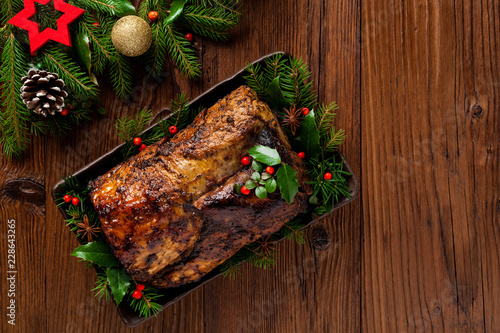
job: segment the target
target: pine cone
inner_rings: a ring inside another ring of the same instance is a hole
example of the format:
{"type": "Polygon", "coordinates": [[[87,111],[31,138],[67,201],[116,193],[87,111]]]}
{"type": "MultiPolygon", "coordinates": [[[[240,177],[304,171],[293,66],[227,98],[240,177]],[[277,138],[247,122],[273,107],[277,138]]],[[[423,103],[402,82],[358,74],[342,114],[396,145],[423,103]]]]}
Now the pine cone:
{"type": "Polygon", "coordinates": [[[35,113],[40,114],[46,117],[48,113],[54,116],[56,112],[61,112],[65,105],[64,101],[68,94],[64,89],[65,85],[64,81],[58,78],[58,75],[44,70],[32,69],[28,72],[28,76],[22,78],[21,81],[23,85],[21,88],[21,97],[28,108],[33,110],[35,113]]]}

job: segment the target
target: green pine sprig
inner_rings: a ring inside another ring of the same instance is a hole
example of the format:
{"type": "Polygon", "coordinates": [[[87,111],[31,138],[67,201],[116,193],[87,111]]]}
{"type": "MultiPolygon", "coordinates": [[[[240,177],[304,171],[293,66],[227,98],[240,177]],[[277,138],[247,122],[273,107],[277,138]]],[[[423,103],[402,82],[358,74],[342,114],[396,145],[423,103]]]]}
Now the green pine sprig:
{"type": "Polygon", "coordinates": [[[326,106],[323,104],[319,106],[316,110],[316,114],[315,121],[320,134],[322,148],[326,151],[332,151],[337,150],[338,146],[342,144],[346,136],[346,135],[343,129],[335,130],[334,122],[336,115],[335,111],[339,108],[335,102],[333,102],[326,106]]]}
{"type": "Polygon", "coordinates": [[[25,49],[16,38],[13,32],[9,32],[1,54],[0,77],[2,108],[0,119],[0,131],[1,135],[0,142],[4,154],[10,159],[13,157],[20,157],[22,151],[24,151],[30,141],[28,134],[28,123],[31,111],[26,108],[19,95],[22,84],[21,79],[27,72],[28,66],[28,62],[25,49]]]}
{"type": "Polygon", "coordinates": [[[158,291],[158,290],[148,285],[147,284],[142,292],[142,297],[139,299],[132,298],[131,293],[129,295],[128,300],[132,309],[142,317],[149,317],[155,315],[161,311],[162,306],[155,301],[163,296],[158,291]]]}
{"type": "Polygon", "coordinates": [[[103,298],[107,301],[110,299],[109,284],[107,276],[105,272],[99,272],[98,270],[97,274],[97,278],[95,282],[95,286],[96,287],[91,290],[96,292],[94,296],[99,299],[99,300],[103,298]]]}
{"type": "Polygon", "coordinates": [[[201,66],[193,50],[189,41],[185,39],[183,34],[178,31],[174,24],[165,25],[165,35],[167,46],[167,51],[172,59],[181,72],[181,73],[191,79],[195,79],[201,75],[201,66]]]}
{"type": "Polygon", "coordinates": [[[194,32],[202,36],[219,41],[227,40],[230,30],[234,28],[240,21],[241,17],[241,11],[231,2],[227,2],[218,6],[208,7],[205,5],[185,5],[182,17],[183,24],[194,32]]]}
{"type": "Polygon", "coordinates": [[[110,66],[110,79],[114,90],[116,94],[119,98],[125,98],[132,93],[133,77],[132,69],[131,67],[129,58],[114,50],[112,53],[112,58],[110,66]]]}

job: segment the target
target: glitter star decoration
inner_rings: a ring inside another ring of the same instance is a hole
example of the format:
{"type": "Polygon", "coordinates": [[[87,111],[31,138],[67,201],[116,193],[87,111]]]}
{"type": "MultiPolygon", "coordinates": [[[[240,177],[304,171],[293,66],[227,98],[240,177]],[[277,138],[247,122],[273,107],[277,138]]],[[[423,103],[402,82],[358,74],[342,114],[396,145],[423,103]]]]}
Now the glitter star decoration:
{"type": "Polygon", "coordinates": [[[36,14],[35,2],[42,5],[47,5],[51,0],[24,0],[24,9],[15,16],[10,19],[8,23],[28,31],[29,35],[30,46],[31,52],[35,52],[38,50],[50,40],[58,42],[71,47],[71,40],[68,25],[74,21],[86,11],[65,2],[63,0],[53,0],[54,8],[58,11],[63,13],[63,15],[57,19],[57,31],[51,28],[47,28],[40,32],[39,24],[29,19],[36,14]]]}

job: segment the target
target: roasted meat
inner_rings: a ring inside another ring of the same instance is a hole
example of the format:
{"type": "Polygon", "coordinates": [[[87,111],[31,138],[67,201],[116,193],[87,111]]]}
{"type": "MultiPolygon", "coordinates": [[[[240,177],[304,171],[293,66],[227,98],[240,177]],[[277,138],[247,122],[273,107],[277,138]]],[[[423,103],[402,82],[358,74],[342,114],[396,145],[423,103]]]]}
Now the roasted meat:
{"type": "Polygon", "coordinates": [[[197,280],[231,256],[243,246],[280,229],[284,223],[305,209],[310,190],[306,182],[305,169],[302,162],[292,150],[274,115],[267,105],[258,100],[256,93],[246,86],[242,86],[197,116],[193,123],[169,140],[163,139],[89,184],[92,189],[91,200],[98,213],[105,236],[115,255],[135,280],[146,282],[161,288],[172,287],[197,280]],[[252,196],[244,197],[233,192],[235,182],[242,184],[251,172],[250,167],[242,167],[240,160],[256,143],[276,148],[284,161],[296,170],[301,188],[292,205],[288,205],[277,192],[263,200],[252,196]]]}

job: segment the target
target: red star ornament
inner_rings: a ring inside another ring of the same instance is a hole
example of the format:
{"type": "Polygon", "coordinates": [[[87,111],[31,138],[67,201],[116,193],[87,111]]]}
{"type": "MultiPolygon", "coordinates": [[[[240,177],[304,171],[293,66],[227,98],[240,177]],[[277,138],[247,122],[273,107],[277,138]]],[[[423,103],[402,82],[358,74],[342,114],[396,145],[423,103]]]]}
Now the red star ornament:
{"type": "Polygon", "coordinates": [[[58,42],[71,47],[71,40],[68,25],[74,21],[86,11],[72,5],[68,4],[62,0],[53,0],[54,8],[58,11],[64,13],[57,21],[57,30],[46,28],[40,33],[39,24],[33,21],[29,20],[29,18],[36,14],[35,2],[46,6],[51,0],[24,0],[24,4],[25,8],[15,16],[8,21],[8,23],[28,31],[30,43],[30,48],[32,53],[38,50],[50,40],[58,42]]]}

